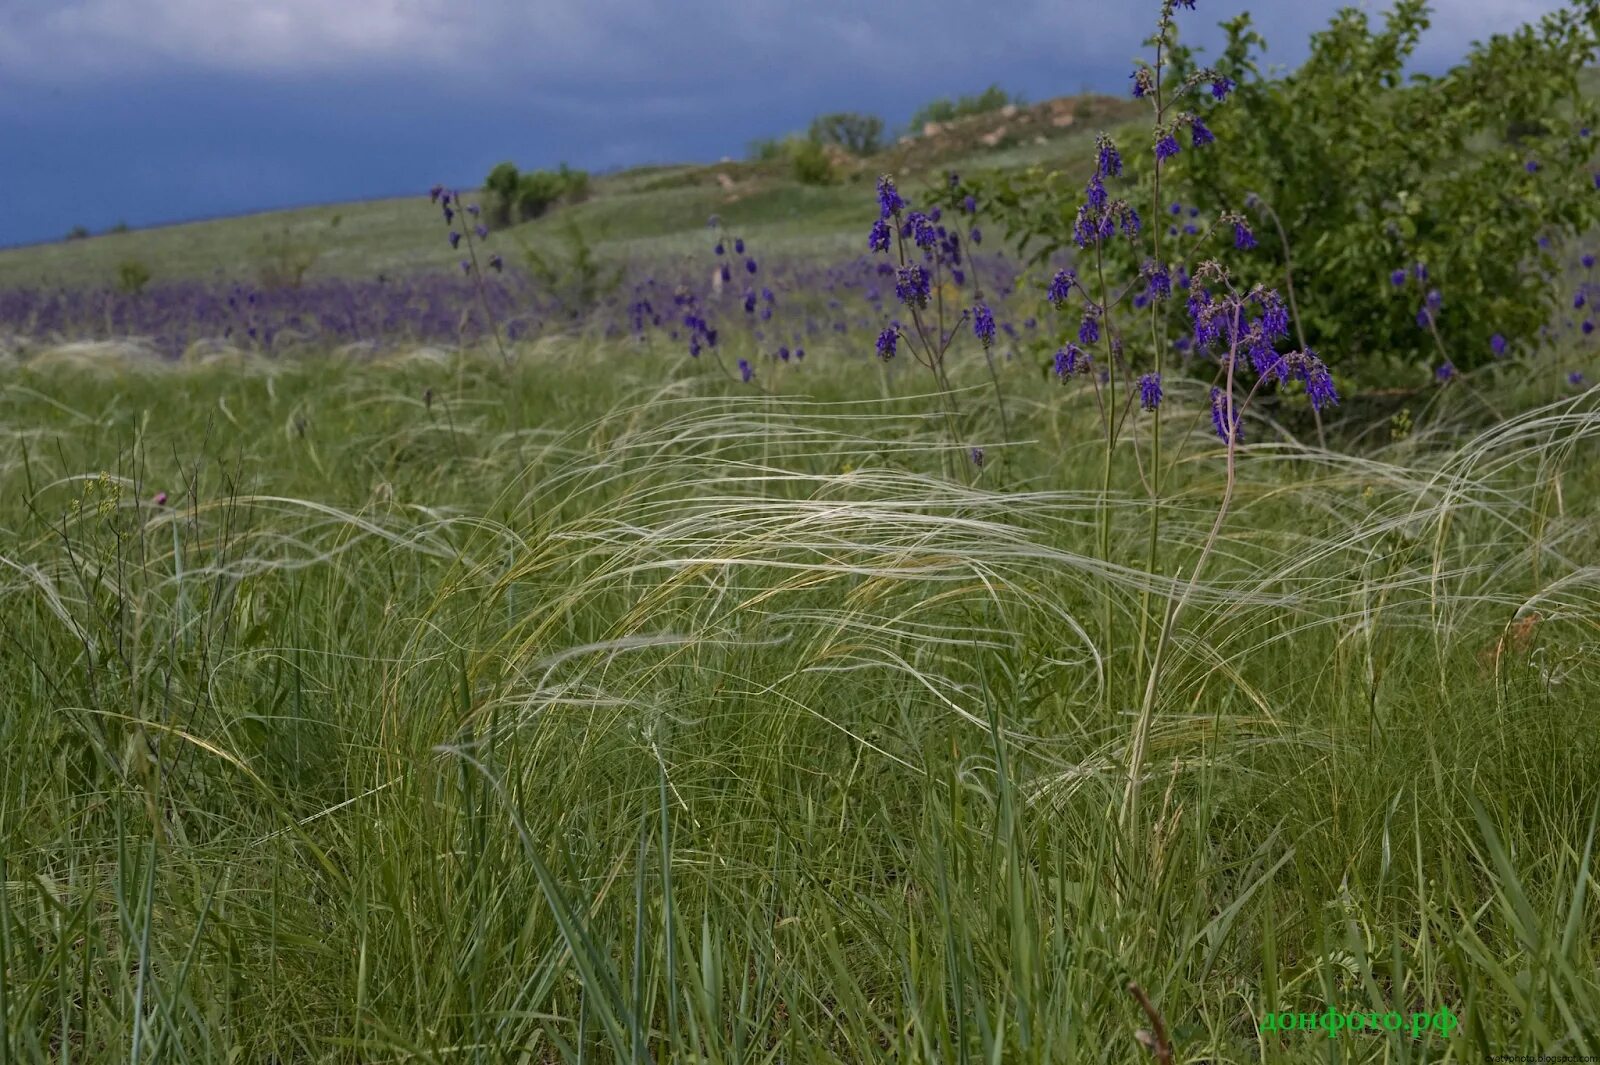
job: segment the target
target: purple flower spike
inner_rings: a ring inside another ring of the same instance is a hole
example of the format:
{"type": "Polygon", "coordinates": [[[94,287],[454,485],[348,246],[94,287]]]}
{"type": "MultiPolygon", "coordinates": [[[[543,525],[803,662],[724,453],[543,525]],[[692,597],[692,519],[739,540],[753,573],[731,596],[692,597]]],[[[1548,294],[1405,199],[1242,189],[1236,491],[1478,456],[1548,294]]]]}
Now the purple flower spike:
{"type": "Polygon", "coordinates": [[[895,357],[898,337],[897,331],[892,327],[887,327],[879,335],[876,342],[877,355],[885,362],[895,357]]]}
{"type": "Polygon", "coordinates": [[[1163,396],[1160,374],[1152,372],[1142,375],[1138,381],[1141,408],[1148,411],[1156,411],[1159,407],[1163,396]]]}
{"type": "Polygon", "coordinates": [[[992,345],[995,337],[995,324],[992,312],[986,304],[979,304],[974,308],[973,317],[973,327],[975,336],[982,342],[985,347],[992,345]]]}

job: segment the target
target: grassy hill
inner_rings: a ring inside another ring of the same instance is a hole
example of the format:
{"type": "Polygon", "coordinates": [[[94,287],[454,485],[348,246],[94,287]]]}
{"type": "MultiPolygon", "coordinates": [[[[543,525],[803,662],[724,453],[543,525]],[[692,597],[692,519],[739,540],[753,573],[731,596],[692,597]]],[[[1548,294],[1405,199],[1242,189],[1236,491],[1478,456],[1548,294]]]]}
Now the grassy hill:
{"type": "MultiPolygon", "coordinates": [[[[594,179],[589,200],[508,230],[507,253],[521,240],[535,243],[574,222],[602,255],[617,258],[703,252],[705,220],[714,212],[767,247],[793,253],[842,254],[859,250],[865,220],[871,219],[871,183],[880,172],[894,173],[908,190],[940,178],[944,170],[1085,162],[1095,131],[1123,123],[1141,111],[1137,103],[1099,96],[1077,96],[956,121],[929,135],[905,138],[874,157],[846,162],[832,185],[800,185],[785,163],[737,163],[641,167],[594,179]]],[[[113,284],[119,264],[133,259],[145,264],[156,281],[212,277],[254,279],[284,241],[317,249],[307,277],[356,276],[450,268],[459,256],[449,248],[437,212],[429,208],[424,189],[417,196],[323,205],[145,229],[0,251],[0,288],[113,284]]]]}

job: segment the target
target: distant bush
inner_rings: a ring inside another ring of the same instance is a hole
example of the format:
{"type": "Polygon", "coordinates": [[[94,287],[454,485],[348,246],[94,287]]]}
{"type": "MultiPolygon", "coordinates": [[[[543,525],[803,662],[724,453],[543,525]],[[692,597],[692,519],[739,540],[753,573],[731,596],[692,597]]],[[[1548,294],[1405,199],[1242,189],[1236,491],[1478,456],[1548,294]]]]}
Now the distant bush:
{"type": "Polygon", "coordinates": [[[574,318],[580,318],[594,310],[600,301],[617,290],[623,280],[621,267],[604,267],[576,222],[569,222],[561,233],[566,254],[541,253],[525,242],[522,246],[526,264],[533,277],[550,292],[574,318]]]}
{"type": "Polygon", "coordinates": [[[877,116],[850,112],[838,112],[819,116],[812,122],[808,136],[811,141],[825,145],[835,145],[857,156],[871,155],[880,150],[883,131],[883,120],[877,116]]]}
{"type": "Polygon", "coordinates": [[[964,95],[954,99],[942,98],[930,102],[914,113],[909,123],[912,134],[920,133],[925,125],[932,122],[943,123],[959,118],[996,111],[1008,106],[1023,106],[1025,102],[1021,95],[1009,93],[995,84],[977,94],[964,95]]]}
{"type": "Polygon", "coordinates": [[[66,237],[68,241],[80,240],[89,238],[91,234],[87,227],[80,224],[73,227],[69,232],[66,237]]]}
{"type": "Polygon", "coordinates": [[[116,224],[111,227],[107,232],[110,234],[124,234],[130,232],[131,228],[126,221],[119,220],[116,224]]]}
{"type": "Polygon", "coordinates": [[[143,262],[136,260],[125,260],[117,266],[117,286],[120,291],[133,295],[141,293],[151,280],[152,274],[150,270],[143,262]]]}
{"type": "Polygon", "coordinates": [[[488,216],[491,224],[502,228],[517,222],[527,221],[540,217],[556,204],[581,202],[589,196],[590,179],[587,172],[573,169],[563,162],[557,171],[542,170],[522,172],[508,160],[499,164],[491,170],[485,181],[485,188],[489,195],[488,216]]]}
{"type": "Polygon", "coordinates": [[[788,151],[786,139],[770,137],[751,141],[747,148],[747,157],[753,161],[766,162],[778,161],[784,158],[788,151]]]}
{"type": "MultiPolygon", "coordinates": [[[[286,223],[279,232],[264,234],[257,258],[257,273],[260,283],[266,288],[299,288],[305,276],[323,254],[323,243],[310,234],[296,234],[286,223]]],[[[342,215],[333,215],[328,224],[328,231],[334,230],[341,224],[342,215]]]]}
{"type": "Polygon", "coordinates": [[[806,139],[801,139],[794,142],[790,153],[792,170],[796,180],[805,185],[825,185],[834,181],[834,170],[832,161],[823,145],[817,141],[806,139]]]}

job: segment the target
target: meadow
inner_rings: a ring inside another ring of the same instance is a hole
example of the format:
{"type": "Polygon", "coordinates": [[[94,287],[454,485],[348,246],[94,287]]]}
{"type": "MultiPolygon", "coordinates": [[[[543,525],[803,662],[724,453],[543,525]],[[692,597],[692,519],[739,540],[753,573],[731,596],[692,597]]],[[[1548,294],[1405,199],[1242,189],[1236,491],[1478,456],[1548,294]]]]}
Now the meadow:
{"type": "MultiPolygon", "coordinates": [[[[816,189],[752,167],[731,199],[711,168],[616,175],[587,202],[514,231],[550,246],[576,216],[616,284],[596,293],[542,284],[518,266],[507,234],[445,242],[474,191],[305,212],[308,227],[344,219],[301,285],[268,287],[246,276],[265,217],[0,254],[0,1006],[0,1062],[1434,1062],[1513,1054],[1600,1055],[1600,916],[1592,896],[1599,811],[1600,413],[1583,241],[1556,248],[1567,272],[1541,280],[1562,305],[1536,343],[1446,372],[1419,364],[1406,387],[1364,388],[1308,351],[1277,352],[1297,322],[1277,296],[1233,285],[1221,267],[1141,268],[1127,360],[1089,263],[1129,229],[1100,131],[1074,128],[1052,144],[999,145],[991,164],[1009,169],[1060,156],[1093,224],[1079,251],[1032,263],[973,211],[927,207],[983,158],[932,155],[893,185],[863,177],[816,189]],[[159,267],[149,289],[118,292],[109,279],[130,246],[159,267]],[[1188,299],[1193,331],[1166,343],[1158,308],[1188,299]]],[[[1244,251],[1234,215],[1173,204],[1244,251]]],[[[1417,312],[1424,335],[1455,306],[1453,293],[1417,312]]]]}

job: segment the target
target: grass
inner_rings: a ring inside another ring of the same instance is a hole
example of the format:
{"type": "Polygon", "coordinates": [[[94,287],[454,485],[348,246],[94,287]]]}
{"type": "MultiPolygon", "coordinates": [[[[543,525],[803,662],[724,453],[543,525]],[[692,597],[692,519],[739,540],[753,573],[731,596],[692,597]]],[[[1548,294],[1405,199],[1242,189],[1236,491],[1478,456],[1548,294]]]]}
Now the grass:
{"type": "Polygon", "coordinates": [[[876,367],[819,349],[800,367],[762,367],[765,396],[673,356],[558,342],[522,352],[513,371],[480,356],[156,364],[73,349],[0,369],[0,680],[0,1061],[1137,1061],[1150,1020],[1125,985],[1143,988],[1185,1061],[1471,1061],[1490,1053],[1600,1053],[1592,846],[1600,798],[1597,394],[1545,396],[1513,376],[1460,381],[1409,434],[1351,454],[1287,442],[1251,444],[1241,458],[1235,506],[1168,649],[1138,809],[1119,818],[1147,647],[1189,578],[1221,496],[1222,463],[1199,388],[1173,381],[1165,409],[1168,492],[1158,570],[1144,570],[1148,506],[1127,447],[1104,500],[1092,401],[1039,386],[1033,366],[1003,366],[1015,442],[999,440],[981,362],[958,367],[963,437],[990,446],[981,474],[947,477],[942,418],[910,366],[876,367]],[[1267,1011],[1320,1012],[1450,1010],[1462,1023],[1449,1037],[1259,1031],[1267,1011]],[[1472,388],[1526,414],[1482,424],[1472,388]],[[1097,551],[1102,504],[1113,519],[1113,557],[1097,551]]]}

